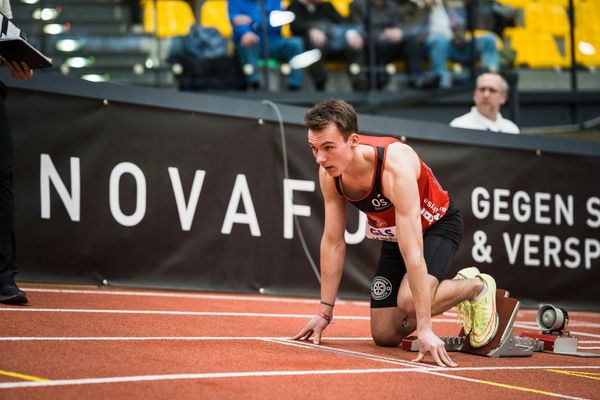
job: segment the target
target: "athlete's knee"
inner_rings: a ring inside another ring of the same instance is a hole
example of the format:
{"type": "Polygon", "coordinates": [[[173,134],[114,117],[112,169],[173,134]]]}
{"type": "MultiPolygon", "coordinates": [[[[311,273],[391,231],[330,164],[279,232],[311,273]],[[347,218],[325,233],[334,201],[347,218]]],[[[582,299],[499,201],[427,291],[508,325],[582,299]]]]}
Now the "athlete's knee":
{"type": "Polygon", "coordinates": [[[416,320],[406,316],[399,315],[397,319],[392,320],[388,320],[384,323],[375,323],[372,319],[371,330],[372,338],[377,346],[384,347],[395,347],[399,346],[402,340],[416,330],[416,320]]]}
{"type": "Polygon", "coordinates": [[[382,331],[372,331],[372,337],[375,344],[380,347],[397,347],[401,342],[404,337],[405,336],[399,335],[391,330],[384,330],[386,331],[380,330],[382,331]]]}

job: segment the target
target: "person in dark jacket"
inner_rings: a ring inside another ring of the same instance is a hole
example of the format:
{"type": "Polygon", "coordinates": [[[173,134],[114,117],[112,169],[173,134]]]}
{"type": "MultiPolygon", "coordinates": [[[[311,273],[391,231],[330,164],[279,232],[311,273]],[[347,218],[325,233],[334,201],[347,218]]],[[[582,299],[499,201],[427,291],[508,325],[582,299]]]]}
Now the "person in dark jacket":
{"type": "Polygon", "coordinates": [[[376,79],[377,88],[382,89],[389,83],[390,75],[384,70],[385,66],[400,58],[406,60],[406,69],[411,87],[423,87],[423,60],[424,56],[417,31],[402,19],[401,10],[398,4],[393,0],[354,0],[350,5],[350,17],[353,22],[369,26],[369,10],[366,6],[370,6],[370,26],[373,36],[375,49],[376,79]]]}
{"type": "MultiPolygon", "coordinates": [[[[0,303],[13,304],[23,304],[28,302],[26,293],[19,289],[14,280],[17,270],[15,262],[16,245],[15,234],[15,220],[12,165],[13,158],[12,151],[12,140],[5,103],[7,91],[6,86],[0,80],[0,303]]],[[[5,64],[10,70],[13,79],[26,80],[32,77],[32,71],[27,64],[23,63],[12,62],[5,64]]],[[[0,11],[8,18],[12,18],[12,14],[9,1],[5,0],[0,0],[0,11]]]]}
{"type": "Polygon", "coordinates": [[[287,9],[295,14],[295,19],[291,24],[292,35],[304,38],[306,49],[320,49],[323,58],[310,66],[309,70],[316,89],[320,91],[325,89],[328,76],[325,66],[325,62],[331,60],[340,60],[345,61],[353,89],[361,90],[366,88],[366,76],[361,70],[364,63],[364,40],[361,24],[352,24],[341,15],[330,2],[322,0],[293,0],[287,9]]]}

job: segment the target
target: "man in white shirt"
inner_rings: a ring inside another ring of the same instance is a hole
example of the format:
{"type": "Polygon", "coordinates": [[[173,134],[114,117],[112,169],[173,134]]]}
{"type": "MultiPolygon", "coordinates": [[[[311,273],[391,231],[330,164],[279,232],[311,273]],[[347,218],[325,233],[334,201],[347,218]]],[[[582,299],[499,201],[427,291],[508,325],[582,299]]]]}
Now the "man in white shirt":
{"type": "Polygon", "coordinates": [[[450,126],[459,128],[516,134],[520,133],[519,127],[511,121],[502,117],[500,110],[501,106],[506,103],[508,91],[508,85],[505,79],[500,75],[496,73],[484,73],[478,77],[473,97],[475,104],[468,113],[456,118],[450,122],[450,126]]]}

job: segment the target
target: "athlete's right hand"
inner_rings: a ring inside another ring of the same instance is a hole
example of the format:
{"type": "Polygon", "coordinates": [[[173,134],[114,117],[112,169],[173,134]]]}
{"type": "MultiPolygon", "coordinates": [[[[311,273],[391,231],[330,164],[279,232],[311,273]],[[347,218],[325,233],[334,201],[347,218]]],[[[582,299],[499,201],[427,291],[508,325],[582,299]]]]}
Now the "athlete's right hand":
{"type": "Polygon", "coordinates": [[[330,322],[320,315],[316,314],[298,334],[291,339],[296,340],[310,340],[312,336],[312,343],[319,345],[322,333],[325,329],[330,323],[330,322]]]}

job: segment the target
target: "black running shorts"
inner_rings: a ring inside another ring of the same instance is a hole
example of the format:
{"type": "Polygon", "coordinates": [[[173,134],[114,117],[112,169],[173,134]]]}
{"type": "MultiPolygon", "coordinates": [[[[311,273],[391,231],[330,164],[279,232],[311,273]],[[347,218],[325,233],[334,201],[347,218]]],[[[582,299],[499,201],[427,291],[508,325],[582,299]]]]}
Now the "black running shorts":
{"type": "MultiPolygon", "coordinates": [[[[450,266],[453,257],[462,239],[464,227],[461,214],[451,201],[449,209],[445,215],[425,232],[423,239],[425,261],[427,266],[428,273],[440,281],[445,278],[450,266]]],[[[371,288],[371,308],[397,307],[397,297],[401,282],[406,272],[406,267],[398,246],[397,242],[382,242],[380,257],[371,288]]]]}

